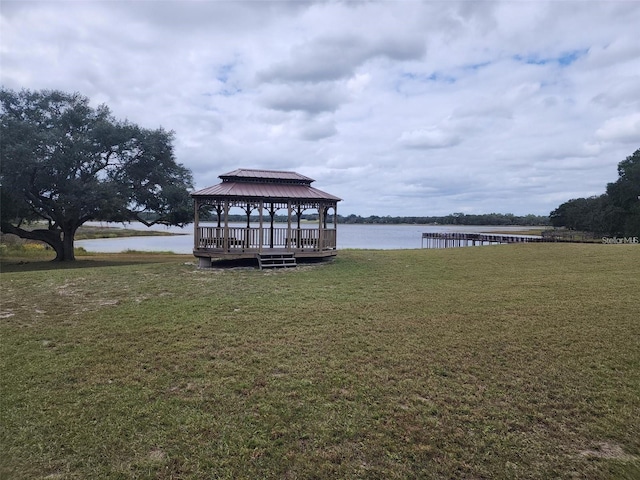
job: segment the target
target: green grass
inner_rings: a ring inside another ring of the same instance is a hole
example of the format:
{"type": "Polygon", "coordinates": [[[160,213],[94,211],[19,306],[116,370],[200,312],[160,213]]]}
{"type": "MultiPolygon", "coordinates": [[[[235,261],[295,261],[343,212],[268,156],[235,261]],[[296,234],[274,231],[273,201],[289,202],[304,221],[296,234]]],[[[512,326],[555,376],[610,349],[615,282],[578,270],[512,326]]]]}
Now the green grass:
{"type": "Polygon", "coordinates": [[[342,251],[333,262],[272,272],[241,268],[197,270],[191,256],[107,255],[86,257],[63,269],[50,262],[3,263],[1,319],[2,477],[15,479],[154,478],[272,478],[276,479],[399,478],[638,478],[640,470],[640,326],[639,320],[640,248],[634,245],[528,244],[440,250],[342,251]]]}

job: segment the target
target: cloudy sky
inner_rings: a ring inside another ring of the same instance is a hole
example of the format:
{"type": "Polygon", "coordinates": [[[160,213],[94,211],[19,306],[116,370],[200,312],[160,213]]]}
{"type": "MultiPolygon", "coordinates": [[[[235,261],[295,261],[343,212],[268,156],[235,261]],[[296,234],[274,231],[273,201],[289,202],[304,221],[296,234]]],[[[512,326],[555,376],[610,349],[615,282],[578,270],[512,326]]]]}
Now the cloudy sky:
{"type": "Polygon", "coordinates": [[[566,200],[603,193],[608,182],[617,180],[617,164],[640,147],[640,1],[323,1],[54,1],[1,1],[0,73],[2,86],[13,89],[56,89],[88,95],[94,105],[106,103],[115,116],[151,128],[174,129],[177,160],[193,171],[197,189],[219,183],[218,175],[239,168],[293,170],[315,179],[314,186],[343,198],[337,212],[346,215],[446,215],[452,212],[546,214],[566,200]]]}

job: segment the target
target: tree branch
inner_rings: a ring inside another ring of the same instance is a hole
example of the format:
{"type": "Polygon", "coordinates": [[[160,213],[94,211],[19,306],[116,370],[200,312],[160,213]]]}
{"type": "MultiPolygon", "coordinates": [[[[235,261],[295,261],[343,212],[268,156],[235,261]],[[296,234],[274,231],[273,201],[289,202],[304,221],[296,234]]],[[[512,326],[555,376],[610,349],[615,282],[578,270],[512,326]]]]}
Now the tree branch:
{"type": "Polygon", "coordinates": [[[39,229],[33,230],[27,230],[15,226],[9,223],[3,222],[0,225],[0,230],[6,234],[13,234],[21,238],[32,240],[42,241],[51,245],[52,243],[61,242],[60,231],[39,229]]]}

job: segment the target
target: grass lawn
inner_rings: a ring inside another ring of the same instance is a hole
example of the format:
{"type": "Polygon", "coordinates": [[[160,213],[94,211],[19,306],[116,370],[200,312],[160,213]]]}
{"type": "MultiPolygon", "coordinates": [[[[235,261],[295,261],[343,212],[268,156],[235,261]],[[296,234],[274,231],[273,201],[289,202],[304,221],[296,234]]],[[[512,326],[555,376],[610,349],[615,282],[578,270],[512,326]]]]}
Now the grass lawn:
{"type": "Polygon", "coordinates": [[[386,251],[344,250],[332,262],[274,271],[241,268],[197,270],[193,257],[172,255],[92,255],[64,268],[50,262],[3,260],[0,316],[1,478],[22,479],[148,478],[199,479],[470,478],[476,479],[551,478],[601,479],[640,478],[640,248],[636,245],[565,244],[525,244],[468,248],[386,251]]]}

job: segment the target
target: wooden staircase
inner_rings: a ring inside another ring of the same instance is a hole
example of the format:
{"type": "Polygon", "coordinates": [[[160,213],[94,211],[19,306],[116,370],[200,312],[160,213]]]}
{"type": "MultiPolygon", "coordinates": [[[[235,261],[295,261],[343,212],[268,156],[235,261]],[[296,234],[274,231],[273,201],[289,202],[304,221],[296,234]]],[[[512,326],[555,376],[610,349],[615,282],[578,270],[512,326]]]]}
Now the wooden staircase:
{"type": "Polygon", "coordinates": [[[296,267],[297,265],[296,259],[293,253],[262,253],[257,255],[259,266],[260,269],[269,268],[277,268],[296,267]]]}

